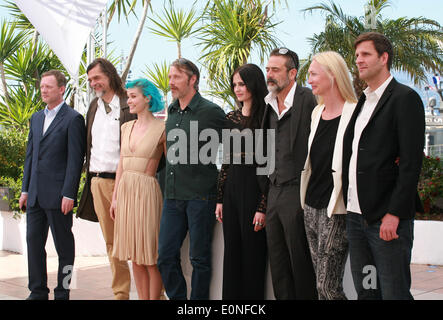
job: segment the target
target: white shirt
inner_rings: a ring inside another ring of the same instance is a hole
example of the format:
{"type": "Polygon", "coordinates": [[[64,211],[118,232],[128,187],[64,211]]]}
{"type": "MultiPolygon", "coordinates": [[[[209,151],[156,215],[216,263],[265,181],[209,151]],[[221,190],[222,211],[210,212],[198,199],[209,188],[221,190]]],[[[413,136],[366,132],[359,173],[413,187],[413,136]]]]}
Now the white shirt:
{"type": "Polygon", "coordinates": [[[62,101],[59,105],[52,109],[48,109],[48,105],[44,110],[45,118],[44,122],[43,131],[42,135],[43,134],[44,135],[46,131],[55,118],[58,112],[61,108],[65,101],[62,101]]]}
{"type": "Polygon", "coordinates": [[[352,145],[352,153],[349,166],[349,182],[347,198],[347,211],[361,214],[361,210],[358,199],[357,186],[357,166],[359,142],[363,131],[367,125],[378,103],[386,88],[393,78],[392,74],[386,81],[375,90],[371,91],[369,87],[364,90],[364,92],[366,99],[356,120],[354,131],[354,137],[352,145]]]}
{"type": "Polygon", "coordinates": [[[116,172],[120,156],[120,98],[115,94],[109,105],[113,111],[106,113],[103,101],[100,97],[98,100],[98,105],[91,131],[92,139],[89,172],[116,172]]]}
{"type": "Polygon", "coordinates": [[[265,98],[265,103],[269,104],[273,109],[276,113],[279,121],[292,106],[295,92],[297,84],[296,81],[287,95],[284,101],[284,104],[285,108],[281,111],[283,112],[279,113],[277,97],[277,95],[272,92],[269,93],[265,98]]]}

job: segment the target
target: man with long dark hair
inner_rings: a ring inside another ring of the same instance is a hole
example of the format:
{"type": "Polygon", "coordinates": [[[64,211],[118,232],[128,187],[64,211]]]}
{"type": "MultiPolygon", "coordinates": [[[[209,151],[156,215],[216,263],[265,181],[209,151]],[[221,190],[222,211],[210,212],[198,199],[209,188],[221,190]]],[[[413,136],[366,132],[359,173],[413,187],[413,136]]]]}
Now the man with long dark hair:
{"type": "Polygon", "coordinates": [[[86,117],[87,137],[86,160],[85,164],[87,176],[77,215],[81,218],[92,221],[99,222],[103,233],[113,276],[112,287],[114,295],[117,300],[129,300],[130,280],[130,271],[126,261],[120,261],[112,256],[114,233],[114,223],[110,216],[110,208],[115,181],[115,175],[120,156],[120,128],[123,123],[135,119],[135,115],[130,114],[125,90],[121,80],[114,66],[107,59],[97,58],[87,68],[88,80],[97,97],[91,102],[86,117]]]}

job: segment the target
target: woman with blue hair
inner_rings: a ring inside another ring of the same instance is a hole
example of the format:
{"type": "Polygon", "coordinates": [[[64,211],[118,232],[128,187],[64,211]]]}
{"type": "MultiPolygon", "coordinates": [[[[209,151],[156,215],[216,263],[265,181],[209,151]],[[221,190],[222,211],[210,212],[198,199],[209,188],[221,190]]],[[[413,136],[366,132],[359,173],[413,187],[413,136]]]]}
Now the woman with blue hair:
{"type": "Polygon", "coordinates": [[[133,273],[139,299],[159,299],[163,287],[161,277],[157,267],[158,238],[162,205],[162,195],[159,184],[155,176],[160,161],[164,152],[165,134],[165,125],[163,121],[154,117],[153,113],[163,110],[163,103],[158,89],[150,82],[144,79],[138,79],[127,83],[128,105],[132,114],[137,114],[137,119],[126,123],[121,128],[121,151],[112,203],[110,211],[111,217],[115,222],[114,233],[114,248],[113,255],[121,260],[132,260],[133,273]]]}

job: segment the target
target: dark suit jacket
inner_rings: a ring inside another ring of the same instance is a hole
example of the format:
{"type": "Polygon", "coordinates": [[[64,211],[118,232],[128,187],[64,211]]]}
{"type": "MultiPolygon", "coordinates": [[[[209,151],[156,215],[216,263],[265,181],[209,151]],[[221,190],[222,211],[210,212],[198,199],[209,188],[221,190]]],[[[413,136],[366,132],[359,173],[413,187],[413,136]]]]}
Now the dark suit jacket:
{"type": "MultiPolygon", "coordinates": [[[[417,185],[422,163],[425,131],[424,109],[422,101],[418,94],[411,88],[401,84],[393,79],[386,88],[361,136],[358,147],[357,172],[357,191],[361,210],[364,217],[368,223],[375,223],[388,213],[404,219],[410,219],[415,216],[417,185]],[[400,158],[399,165],[395,164],[396,157],[400,158]]],[[[352,144],[356,119],[367,97],[363,94],[360,98],[344,136],[343,151],[343,191],[345,203],[347,203],[349,164],[352,152],[352,144]]]]}
{"type": "MultiPolygon", "coordinates": [[[[301,173],[303,169],[307,154],[308,144],[308,139],[310,131],[311,115],[314,108],[317,104],[316,100],[310,89],[297,84],[294,96],[291,117],[290,136],[291,145],[289,146],[294,154],[295,161],[293,165],[296,166],[296,170],[301,173]]],[[[269,129],[269,117],[271,112],[274,112],[271,106],[268,104],[265,109],[261,127],[261,129],[269,129]]],[[[267,194],[269,187],[269,178],[264,175],[258,176],[258,181],[261,189],[264,194],[267,194]]],[[[262,140],[265,144],[264,150],[266,153],[266,137],[262,140]]],[[[263,132],[266,136],[266,130],[263,132]]],[[[275,150],[270,151],[275,153],[275,150]]]]}
{"type": "MultiPolygon", "coordinates": [[[[87,140],[86,149],[86,157],[85,168],[87,176],[77,212],[77,217],[94,222],[98,222],[98,219],[94,209],[92,194],[90,188],[91,177],[89,173],[89,168],[91,153],[92,140],[92,136],[91,132],[97,109],[98,105],[98,98],[95,98],[91,103],[88,110],[86,117],[87,140]]],[[[123,123],[136,119],[137,117],[136,115],[129,112],[129,108],[127,104],[127,97],[120,97],[120,128],[123,123]]]]}
{"type": "Polygon", "coordinates": [[[28,192],[27,206],[31,207],[35,206],[37,199],[41,208],[48,209],[61,209],[61,201],[63,196],[73,199],[76,205],[77,196],[85,149],[85,125],[83,116],[64,103],[43,136],[43,130],[45,115],[43,110],[36,113],[31,117],[30,124],[22,185],[22,192],[28,192]]]}

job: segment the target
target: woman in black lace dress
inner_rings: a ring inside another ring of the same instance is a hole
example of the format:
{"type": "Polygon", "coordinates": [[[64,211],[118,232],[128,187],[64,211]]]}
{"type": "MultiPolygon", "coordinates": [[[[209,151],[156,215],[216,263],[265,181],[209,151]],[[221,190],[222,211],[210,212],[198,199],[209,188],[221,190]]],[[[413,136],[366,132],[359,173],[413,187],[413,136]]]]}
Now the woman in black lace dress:
{"type": "Polygon", "coordinates": [[[224,154],[229,156],[224,158],[218,181],[218,191],[216,211],[216,219],[223,224],[224,242],[223,289],[222,299],[264,299],[264,292],[266,257],[265,217],[266,205],[266,197],[260,191],[256,174],[256,165],[254,161],[255,139],[255,130],[259,128],[263,116],[265,105],[264,98],[268,93],[265,79],[262,71],[258,66],[251,64],[245,64],[234,71],[231,77],[231,88],[242,108],[227,114],[228,129],[231,129],[231,136],[240,135],[242,139],[231,138],[229,150],[224,150],[224,154]],[[236,148],[235,140],[242,142],[236,148]]]}

